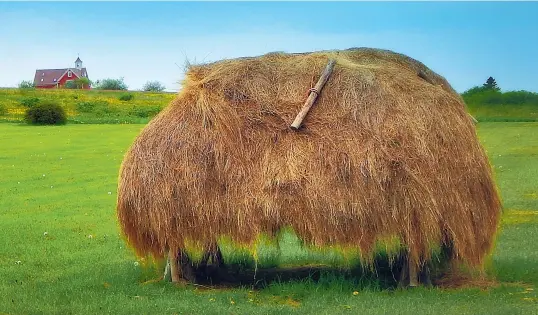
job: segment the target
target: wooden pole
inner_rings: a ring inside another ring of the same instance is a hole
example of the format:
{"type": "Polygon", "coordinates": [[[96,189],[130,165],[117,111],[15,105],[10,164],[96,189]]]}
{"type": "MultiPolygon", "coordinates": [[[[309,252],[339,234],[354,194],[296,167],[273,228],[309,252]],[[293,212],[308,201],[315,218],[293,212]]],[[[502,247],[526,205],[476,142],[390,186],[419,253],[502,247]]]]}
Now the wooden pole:
{"type": "Polygon", "coordinates": [[[418,285],[417,268],[417,267],[414,262],[410,261],[408,262],[409,272],[409,286],[411,287],[415,287],[418,285]]]}
{"type": "Polygon", "coordinates": [[[310,89],[310,93],[305,103],[300,112],[299,112],[291,126],[292,130],[298,130],[300,127],[302,122],[313,105],[317,98],[323,87],[327,81],[336,63],[336,59],[331,59],[324,70],[321,76],[316,84],[314,88],[310,89]]]}
{"type": "Polygon", "coordinates": [[[167,263],[165,267],[165,270],[163,276],[163,280],[166,281],[171,281],[171,273],[170,269],[171,265],[170,266],[170,261],[171,260],[167,259],[167,263]]]}
{"type": "Polygon", "coordinates": [[[170,264],[170,268],[171,278],[172,282],[176,283],[180,281],[180,273],[178,263],[178,252],[179,251],[170,249],[168,259],[170,264]]]}

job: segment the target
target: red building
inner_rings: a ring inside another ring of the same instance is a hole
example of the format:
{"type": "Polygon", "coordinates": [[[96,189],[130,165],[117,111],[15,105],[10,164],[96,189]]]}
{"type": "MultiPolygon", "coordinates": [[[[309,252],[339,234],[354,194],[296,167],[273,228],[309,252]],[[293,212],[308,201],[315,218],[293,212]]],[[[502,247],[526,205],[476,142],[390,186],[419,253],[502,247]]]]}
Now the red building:
{"type": "MultiPolygon", "coordinates": [[[[79,78],[88,78],[87,70],[82,66],[82,62],[79,57],[76,59],[74,68],[56,69],[37,69],[35,75],[34,80],[34,84],[36,88],[59,88],[64,86],[66,82],[75,80],[79,78]]],[[[90,89],[90,85],[81,87],[84,89],[90,89]]]]}

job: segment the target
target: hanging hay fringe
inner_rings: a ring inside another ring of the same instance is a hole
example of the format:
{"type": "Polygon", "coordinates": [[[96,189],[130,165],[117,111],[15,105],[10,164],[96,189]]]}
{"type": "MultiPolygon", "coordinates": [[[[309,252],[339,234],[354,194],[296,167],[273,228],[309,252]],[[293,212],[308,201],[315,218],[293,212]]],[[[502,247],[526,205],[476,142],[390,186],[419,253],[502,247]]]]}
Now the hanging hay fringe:
{"type": "Polygon", "coordinates": [[[210,64],[190,66],[182,90],[174,101],[145,127],[126,154],[120,170],[117,209],[119,221],[128,241],[140,255],[165,256],[167,248],[184,248],[187,243],[197,243],[202,249],[225,235],[240,244],[252,244],[260,233],[275,234],[283,227],[290,226],[307,245],[318,247],[333,245],[358,249],[366,260],[374,254],[378,239],[398,239],[412,263],[420,265],[430,260],[433,248],[452,247],[453,258],[470,265],[480,266],[492,246],[498,223],[501,205],[486,155],[477,138],[474,125],[461,98],[444,79],[414,59],[389,51],[366,48],[356,48],[347,50],[294,54],[273,53],[259,57],[225,60],[210,64]],[[312,88],[330,58],[337,61],[330,77],[298,132],[288,128],[307,98],[304,94],[312,88]]]}

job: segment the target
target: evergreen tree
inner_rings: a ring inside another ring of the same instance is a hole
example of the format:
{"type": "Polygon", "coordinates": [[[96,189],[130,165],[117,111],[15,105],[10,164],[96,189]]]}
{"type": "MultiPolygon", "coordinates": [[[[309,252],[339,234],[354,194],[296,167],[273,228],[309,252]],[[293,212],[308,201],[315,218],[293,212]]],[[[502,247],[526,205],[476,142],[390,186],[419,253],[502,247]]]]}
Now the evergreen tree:
{"type": "Polygon", "coordinates": [[[500,89],[497,84],[494,78],[490,76],[487,80],[483,85],[484,88],[487,89],[499,91],[500,89]]]}

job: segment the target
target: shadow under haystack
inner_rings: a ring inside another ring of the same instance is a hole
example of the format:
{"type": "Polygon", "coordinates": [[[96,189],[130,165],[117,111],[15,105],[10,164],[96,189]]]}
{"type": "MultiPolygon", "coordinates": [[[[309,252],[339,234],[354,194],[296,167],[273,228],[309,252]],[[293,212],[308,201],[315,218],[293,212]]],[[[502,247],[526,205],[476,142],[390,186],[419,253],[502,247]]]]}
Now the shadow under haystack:
{"type": "Polygon", "coordinates": [[[251,245],[261,233],[274,235],[283,227],[292,227],[304,244],[318,248],[332,245],[359,250],[364,263],[372,262],[378,243],[399,244],[395,256],[406,256],[410,270],[421,268],[432,259],[432,253],[439,248],[449,249],[450,259],[472,267],[480,267],[491,250],[499,219],[501,205],[486,155],[478,140],[472,118],[467,114],[464,102],[445,79],[414,59],[390,51],[366,48],[295,54],[274,53],[258,57],[225,60],[210,64],[191,66],[178,96],[145,127],[126,154],[120,171],[117,208],[120,225],[128,241],[139,255],[165,256],[171,252],[173,262],[189,243],[203,248],[214,245],[224,235],[238,244],[251,245]],[[299,130],[289,128],[330,58],[337,61],[331,75],[299,130]]]}

